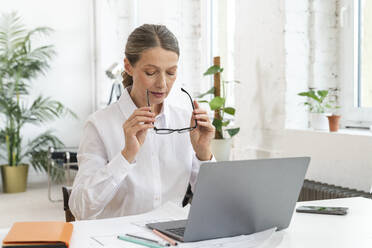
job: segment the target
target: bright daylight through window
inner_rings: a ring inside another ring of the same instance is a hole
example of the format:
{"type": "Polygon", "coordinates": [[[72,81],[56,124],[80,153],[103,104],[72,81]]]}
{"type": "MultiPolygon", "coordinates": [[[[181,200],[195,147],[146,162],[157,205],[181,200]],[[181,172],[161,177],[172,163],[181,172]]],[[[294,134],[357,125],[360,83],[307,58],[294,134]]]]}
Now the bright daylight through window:
{"type": "Polygon", "coordinates": [[[372,108],[372,0],[360,0],[359,10],[359,64],[358,97],[358,107],[367,108],[372,108]]]}

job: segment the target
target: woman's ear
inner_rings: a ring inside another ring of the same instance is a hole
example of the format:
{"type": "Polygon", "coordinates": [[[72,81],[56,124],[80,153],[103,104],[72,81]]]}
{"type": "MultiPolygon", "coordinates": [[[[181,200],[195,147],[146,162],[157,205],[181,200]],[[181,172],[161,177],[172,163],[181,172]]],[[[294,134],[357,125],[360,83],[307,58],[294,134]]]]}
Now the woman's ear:
{"type": "Polygon", "coordinates": [[[126,58],[124,58],[124,68],[126,73],[130,76],[132,76],[133,72],[133,68],[128,59],[126,58]]]}

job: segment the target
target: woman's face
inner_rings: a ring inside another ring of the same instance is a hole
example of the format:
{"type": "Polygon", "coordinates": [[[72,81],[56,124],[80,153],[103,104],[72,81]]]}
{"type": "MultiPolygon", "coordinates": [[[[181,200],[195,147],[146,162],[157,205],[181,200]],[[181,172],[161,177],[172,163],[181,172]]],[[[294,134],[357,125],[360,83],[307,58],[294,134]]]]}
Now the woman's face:
{"type": "Polygon", "coordinates": [[[133,66],[125,58],[125,68],[127,73],[132,76],[133,80],[132,92],[134,96],[142,98],[135,100],[140,100],[141,102],[146,101],[146,90],[149,90],[149,99],[151,104],[158,104],[162,103],[169,93],[176,79],[177,73],[178,56],[175,52],[166,50],[160,47],[156,47],[147,50],[142,53],[139,61],[133,66]]]}

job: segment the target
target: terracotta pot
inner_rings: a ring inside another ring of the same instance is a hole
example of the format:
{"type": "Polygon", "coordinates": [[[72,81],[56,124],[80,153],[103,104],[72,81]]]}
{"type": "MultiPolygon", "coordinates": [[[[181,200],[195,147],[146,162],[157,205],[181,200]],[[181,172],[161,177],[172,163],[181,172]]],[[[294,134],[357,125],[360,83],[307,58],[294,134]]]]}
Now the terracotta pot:
{"type": "Polygon", "coordinates": [[[337,132],[339,128],[339,121],[341,116],[339,115],[333,115],[331,116],[327,116],[329,124],[329,128],[330,132],[337,132]]]}
{"type": "Polygon", "coordinates": [[[12,166],[5,165],[1,165],[1,171],[3,187],[3,192],[6,193],[15,193],[22,192],[26,191],[27,185],[28,166],[29,165],[25,164],[24,165],[12,166]]]}

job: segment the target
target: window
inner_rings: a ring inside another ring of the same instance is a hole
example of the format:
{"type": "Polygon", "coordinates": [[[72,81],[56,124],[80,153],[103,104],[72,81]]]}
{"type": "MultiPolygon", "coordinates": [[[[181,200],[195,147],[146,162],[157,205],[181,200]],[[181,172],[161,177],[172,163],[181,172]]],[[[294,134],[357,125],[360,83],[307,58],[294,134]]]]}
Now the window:
{"type": "Polygon", "coordinates": [[[372,124],[372,33],[372,1],[364,0],[341,0],[339,19],[340,27],[340,80],[341,90],[340,95],[341,113],[344,126],[361,127],[367,127],[372,124]]]}
{"type": "Polygon", "coordinates": [[[372,1],[359,0],[358,17],[359,22],[358,29],[358,69],[358,98],[357,103],[360,108],[372,108],[372,1]]]}

